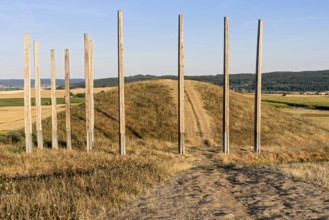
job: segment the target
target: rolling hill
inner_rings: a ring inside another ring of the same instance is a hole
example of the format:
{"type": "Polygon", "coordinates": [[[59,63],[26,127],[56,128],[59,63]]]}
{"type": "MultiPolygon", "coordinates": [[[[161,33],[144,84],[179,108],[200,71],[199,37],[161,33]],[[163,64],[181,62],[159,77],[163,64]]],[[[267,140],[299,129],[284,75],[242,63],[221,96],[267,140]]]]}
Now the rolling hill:
{"type": "MultiPolygon", "coordinates": [[[[129,216],[137,210],[136,216],[141,216],[140,207],[157,204],[160,209],[165,204],[169,204],[178,198],[180,205],[183,197],[185,202],[195,201],[199,204],[198,194],[204,199],[210,191],[215,199],[209,205],[216,211],[223,208],[223,200],[215,200],[225,195],[224,203],[238,204],[242,210],[254,210],[254,196],[239,195],[248,201],[242,204],[233,198],[234,189],[240,192],[248,192],[255,188],[250,182],[256,184],[257,198],[263,202],[268,201],[265,197],[274,193],[279,199],[274,200],[280,205],[288,200],[280,195],[291,195],[296,189],[294,180],[288,181],[275,173],[259,168],[249,168],[250,164],[267,164],[309,161],[329,161],[328,151],[329,131],[305,120],[280,111],[270,106],[263,106],[262,117],[262,152],[259,156],[252,153],[253,131],[253,99],[242,94],[231,92],[230,113],[231,155],[221,154],[222,101],[222,88],[212,84],[193,81],[185,81],[186,147],[187,155],[177,155],[177,80],[154,80],[127,84],[125,89],[126,101],[127,155],[123,157],[118,156],[118,129],[117,88],[106,92],[100,92],[95,97],[95,149],[87,153],[85,149],[85,104],[72,107],[72,134],[73,150],[34,149],[32,154],[24,154],[24,133],[23,129],[0,136],[0,181],[0,209],[6,211],[0,212],[0,219],[51,219],[65,217],[76,219],[121,219],[114,216],[119,213],[129,216]],[[155,190],[154,199],[137,202],[137,209],[126,208],[124,213],[120,211],[133,199],[146,193],[150,189],[174,175],[178,175],[159,192],[155,190]],[[247,164],[247,168],[233,168],[232,162],[247,164]],[[276,185],[277,180],[286,186],[283,189],[276,185]],[[268,192],[269,186],[278,191],[268,192]],[[200,186],[207,191],[199,190],[200,186]],[[246,191],[243,183],[248,186],[246,191]]],[[[304,185],[299,183],[299,190],[308,193],[298,200],[298,204],[304,203],[310,205],[304,198],[312,198],[312,206],[320,210],[327,195],[320,191],[321,197],[312,196],[315,188],[309,187],[304,190],[304,185]]],[[[62,149],[65,145],[65,113],[61,111],[58,115],[59,144],[62,149]]],[[[51,119],[43,119],[43,134],[46,148],[51,146],[51,119]]],[[[246,212],[237,213],[233,210],[228,212],[240,216],[245,216],[246,212]]],[[[36,140],[35,124],[32,138],[36,140]]]]}
{"type": "MultiPolygon", "coordinates": [[[[126,122],[128,139],[127,143],[129,147],[129,140],[137,140],[150,139],[166,141],[175,143],[177,139],[177,96],[176,80],[154,80],[128,84],[125,89],[126,99],[126,122]]],[[[186,130],[187,142],[193,144],[201,144],[196,137],[206,133],[208,143],[215,145],[221,145],[222,114],[222,88],[212,84],[193,81],[186,81],[185,102],[186,110],[186,130]],[[197,116],[195,112],[196,108],[200,109],[197,116]],[[206,125],[201,128],[202,123],[206,125]]],[[[262,146],[267,147],[290,147],[303,148],[325,146],[329,143],[329,131],[303,119],[295,117],[265,104],[262,108],[262,146]]],[[[113,88],[110,92],[101,92],[95,96],[95,123],[96,147],[104,147],[108,144],[116,147],[118,130],[117,89],[113,88]]],[[[253,98],[231,91],[230,114],[231,145],[249,147],[253,145],[253,113],[254,103],[253,98]]],[[[73,146],[84,149],[85,116],[83,104],[72,109],[73,135],[73,146]]],[[[59,135],[60,145],[65,145],[65,112],[58,114],[59,122],[59,135]]],[[[49,147],[51,143],[51,119],[43,120],[45,142],[49,147]]]]}

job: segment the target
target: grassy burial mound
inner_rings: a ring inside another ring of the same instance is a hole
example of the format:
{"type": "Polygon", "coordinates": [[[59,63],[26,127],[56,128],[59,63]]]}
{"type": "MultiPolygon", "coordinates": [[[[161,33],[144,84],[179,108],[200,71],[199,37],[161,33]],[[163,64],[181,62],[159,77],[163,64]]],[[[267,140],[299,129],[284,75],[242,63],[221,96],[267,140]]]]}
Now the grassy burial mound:
{"type": "MultiPolygon", "coordinates": [[[[129,141],[143,140],[164,141],[173,143],[177,142],[177,81],[169,80],[156,80],[126,84],[125,93],[127,145],[129,151],[129,141]]],[[[273,148],[282,147],[304,149],[329,146],[329,130],[319,126],[302,118],[298,118],[267,105],[262,105],[262,146],[273,148]]],[[[187,81],[185,104],[187,143],[192,143],[194,129],[190,127],[204,123],[210,128],[206,131],[198,131],[207,133],[210,144],[220,146],[222,139],[222,87],[206,83],[191,81],[187,81]],[[198,106],[203,109],[197,114],[190,118],[198,106]],[[196,93],[196,97],[191,101],[191,92],[196,93]]],[[[95,97],[95,148],[110,150],[116,152],[118,137],[118,125],[117,88],[107,92],[100,92],[95,97]]],[[[239,93],[230,92],[230,142],[232,147],[243,147],[250,148],[253,144],[254,108],[254,99],[239,93]]],[[[72,108],[72,140],[74,148],[85,149],[85,106],[83,104],[72,108]]],[[[58,114],[59,145],[65,148],[65,111],[58,114]]],[[[51,147],[51,119],[45,119],[43,123],[45,146],[51,147]]],[[[20,140],[23,148],[24,142],[22,135],[17,135],[17,131],[10,134],[14,141],[20,140]]]]}
{"type": "MultiPolygon", "coordinates": [[[[0,189],[0,219],[34,219],[41,218],[48,219],[61,218],[86,219],[103,218],[116,211],[134,197],[143,193],[149,188],[182,170],[189,168],[194,158],[177,156],[177,81],[163,80],[127,84],[125,90],[126,97],[127,157],[118,157],[118,128],[117,89],[106,92],[101,92],[95,96],[95,150],[87,154],[85,144],[85,104],[72,107],[72,140],[73,150],[34,150],[33,154],[24,154],[24,139],[22,130],[2,136],[0,151],[0,189]]],[[[295,117],[269,106],[263,106],[262,116],[263,120],[262,135],[263,152],[258,158],[269,159],[262,156],[270,152],[284,153],[292,150],[305,152],[323,150],[329,140],[329,131],[315,125],[303,119],[295,117]]],[[[191,145],[207,143],[219,151],[221,144],[222,110],[222,88],[208,83],[186,81],[186,121],[187,155],[193,154],[191,145]]],[[[251,155],[253,139],[253,99],[232,91],[230,108],[231,136],[231,155],[225,157],[235,159],[236,152],[251,155]]],[[[65,148],[65,112],[60,112],[58,116],[59,146],[65,148]]],[[[43,125],[45,146],[49,148],[51,144],[51,119],[45,119],[43,125]]]]}

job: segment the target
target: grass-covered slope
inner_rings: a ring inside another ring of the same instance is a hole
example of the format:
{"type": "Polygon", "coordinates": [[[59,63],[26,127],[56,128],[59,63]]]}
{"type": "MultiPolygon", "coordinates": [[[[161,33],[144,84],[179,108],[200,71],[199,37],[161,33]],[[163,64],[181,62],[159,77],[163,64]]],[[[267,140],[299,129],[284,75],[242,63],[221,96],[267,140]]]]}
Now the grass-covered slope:
{"type": "MultiPolygon", "coordinates": [[[[129,146],[129,141],[138,140],[158,140],[170,142],[177,142],[177,98],[173,97],[174,93],[171,88],[176,85],[177,81],[167,81],[156,80],[150,81],[138,82],[127,84],[125,88],[126,120],[127,146],[129,146]],[[173,86],[168,86],[171,82],[173,86]]],[[[275,147],[294,147],[298,148],[323,147],[328,146],[329,140],[329,131],[321,127],[302,118],[298,118],[267,105],[262,105],[262,134],[261,138],[262,146],[275,147]]],[[[96,148],[105,149],[116,152],[118,140],[118,103],[117,89],[115,88],[108,92],[101,92],[95,96],[95,144],[96,148]]],[[[254,107],[254,99],[248,96],[230,91],[230,142],[232,146],[249,147],[253,145],[254,107]]],[[[222,136],[222,87],[207,83],[191,81],[195,89],[200,95],[203,106],[211,119],[210,124],[212,138],[216,145],[221,145],[222,136]]],[[[82,149],[85,149],[85,106],[83,104],[72,108],[72,135],[73,147],[82,149]]],[[[60,146],[65,147],[65,111],[58,114],[58,125],[60,146]]],[[[45,145],[51,147],[51,120],[50,118],[43,121],[43,128],[45,145]]],[[[19,135],[15,134],[11,136],[15,141],[20,140],[21,146],[24,145],[22,130],[19,135]]],[[[186,121],[186,127],[192,126],[192,122],[186,121]]]]}
{"type": "MultiPolygon", "coordinates": [[[[127,153],[125,157],[118,156],[118,126],[117,89],[95,95],[95,149],[91,152],[87,153],[85,149],[85,104],[72,107],[72,130],[73,150],[34,150],[32,154],[24,154],[24,143],[23,130],[13,132],[7,136],[2,136],[0,150],[0,219],[59,219],[63,218],[82,219],[103,219],[117,211],[133,197],[138,196],[151,187],[180,171],[191,167],[190,161],[197,159],[177,155],[177,99],[174,95],[177,81],[149,81],[127,84],[125,92],[126,96],[127,153]]],[[[262,116],[263,120],[262,135],[263,152],[255,159],[266,161],[280,160],[287,161],[294,157],[281,153],[292,149],[302,152],[301,159],[309,158],[314,155],[323,160],[327,154],[308,152],[312,150],[326,146],[329,140],[329,132],[303,119],[293,117],[269,106],[263,106],[262,116]],[[266,151],[279,152],[266,157],[266,151]]],[[[231,92],[230,120],[231,124],[231,155],[215,154],[232,160],[247,161],[247,157],[237,157],[234,150],[243,149],[243,155],[250,155],[249,159],[255,157],[251,152],[253,140],[253,99],[231,92]]],[[[211,149],[215,152],[219,152],[221,140],[222,114],[222,88],[208,83],[193,82],[194,87],[199,94],[205,110],[209,115],[211,135],[214,145],[211,149]]],[[[58,116],[58,125],[60,146],[65,148],[65,112],[60,112],[58,116]]],[[[51,147],[51,118],[43,120],[43,133],[46,146],[51,147]]],[[[187,144],[187,154],[192,155],[192,148],[187,144]]],[[[191,121],[186,121],[186,127],[194,125],[191,121]]]]}
{"type": "MultiPolygon", "coordinates": [[[[306,120],[307,119],[293,117],[291,114],[285,113],[271,106],[263,105],[261,114],[262,118],[262,131],[261,142],[263,146],[272,147],[295,147],[300,149],[329,146],[329,131],[306,120]]],[[[238,93],[230,92],[230,141],[232,145],[241,147],[253,145],[254,119],[254,99],[238,93]]],[[[222,101],[223,101],[222,88],[208,83],[197,83],[196,85],[201,95],[204,107],[213,119],[212,124],[215,142],[220,144],[222,139],[222,112],[223,108],[222,101]]]]}
{"type": "MultiPolygon", "coordinates": [[[[181,170],[187,169],[191,165],[182,157],[178,157],[170,152],[175,152],[176,146],[170,143],[177,139],[177,116],[170,89],[160,82],[147,82],[127,85],[126,92],[127,156],[123,157],[118,156],[117,89],[106,93],[100,93],[96,95],[95,116],[95,149],[88,154],[85,149],[85,108],[84,104],[72,107],[72,130],[73,150],[38,150],[34,149],[32,154],[24,154],[24,143],[23,130],[11,133],[9,137],[3,137],[4,144],[0,147],[0,219],[106,219],[132,198],[146,192],[150,188],[181,170]]],[[[60,146],[65,147],[65,112],[58,114],[58,125],[60,146]]],[[[43,130],[45,145],[51,147],[51,118],[43,120],[43,130]]]]}

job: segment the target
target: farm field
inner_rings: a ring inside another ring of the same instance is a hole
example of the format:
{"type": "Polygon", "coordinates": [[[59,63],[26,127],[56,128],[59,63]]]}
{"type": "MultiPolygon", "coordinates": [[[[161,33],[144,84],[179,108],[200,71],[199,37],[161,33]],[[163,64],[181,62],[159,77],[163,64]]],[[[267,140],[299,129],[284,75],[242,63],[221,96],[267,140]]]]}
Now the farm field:
{"type": "MultiPolygon", "coordinates": [[[[282,111],[290,114],[296,117],[301,117],[306,119],[316,124],[325,128],[329,129],[329,96],[325,95],[295,95],[287,94],[286,96],[282,96],[282,94],[262,94],[262,103],[268,106],[272,106],[282,111]]],[[[252,97],[252,94],[244,94],[248,97],[252,97]]]]}
{"type": "MultiPolygon", "coordinates": [[[[24,104],[23,91],[19,90],[15,91],[0,91],[0,133],[6,133],[9,131],[22,128],[24,125],[24,104]]],[[[50,90],[42,90],[41,96],[43,97],[41,101],[42,103],[42,118],[46,118],[51,116],[50,94],[50,90]]],[[[65,90],[56,90],[57,104],[57,112],[64,111],[65,97],[65,90]]],[[[85,101],[85,97],[71,97],[71,102],[72,106],[76,105],[85,101]]],[[[113,89],[113,87],[108,87],[104,88],[95,88],[94,91],[96,93],[103,91],[109,91],[113,89]]],[[[71,92],[75,95],[79,93],[84,93],[86,89],[72,89],[71,92]]],[[[32,107],[32,120],[34,123],[36,119],[35,112],[35,107],[32,107]]],[[[31,96],[34,97],[35,93],[34,89],[31,90],[31,96]]],[[[35,100],[36,99],[32,98],[31,104],[33,105],[35,104],[35,100]]]]}
{"type": "MultiPolygon", "coordinates": [[[[24,98],[24,94],[23,90],[14,90],[12,91],[0,91],[0,99],[9,98],[24,98]]],[[[46,90],[45,89],[41,90],[41,97],[44,98],[49,98],[51,97],[50,90],[46,90]]],[[[113,87],[105,87],[101,88],[94,88],[94,93],[98,93],[102,91],[109,91],[113,89],[113,87]]],[[[65,96],[65,90],[58,90],[60,89],[56,90],[56,97],[59,98],[64,98],[65,96]]],[[[75,95],[79,93],[85,93],[85,89],[83,88],[77,88],[75,89],[71,89],[71,93],[75,94],[75,95]]],[[[31,97],[35,97],[35,89],[32,88],[31,91],[31,97]]]]}
{"type": "MultiPolygon", "coordinates": [[[[2,133],[3,134],[13,130],[19,129],[24,127],[24,107],[0,107],[0,133],[2,133]]],[[[43,119],[47,118],[51,116],[51,106],[42,106],[42,117],[43,119]]],[[[32,107],[32,121],[35,122],[36,118],[35,107],[32,107]]],[[[65,110],[64,105],[62,104],[57,106],[57,111],[60,112],[65,110]]]]}
{"type": "Polygon", "coordinates": [[[292,95],[288,94],[284,96],[282,95],[276,94],[270,95],[263,95],[262,97],[262,101],[266,103],[274,105],[278,105],[282,104],[283,106],[281,107],[303,107],[321,109],[329,109],[329,96],[325,95],[292,95]]]}

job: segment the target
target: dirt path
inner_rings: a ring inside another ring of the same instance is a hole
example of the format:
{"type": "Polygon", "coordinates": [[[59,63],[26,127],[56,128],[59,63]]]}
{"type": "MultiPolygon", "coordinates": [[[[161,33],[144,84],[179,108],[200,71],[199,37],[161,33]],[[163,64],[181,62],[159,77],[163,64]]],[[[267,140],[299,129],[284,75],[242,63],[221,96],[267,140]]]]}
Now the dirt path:
{"type": "Polygon", "coordinates": [[[116,219],[251,219],[248,214],[245,208],[239,201],[235,199],[233,195],[228,189],[228,183],[226,180],[226,174],[222,172],[218,172],[218,169],[214,166],[213,162],[208,159],[208,155],[213,153],[205,146],[193,149],[193,154],[197,155],[199,159],[195,168],[183,172],[168,182],[151,191],[146,195],[130,204],[130,205],[122,210],[122,214],[114,217],[116,219]]]}
{"type": "MultiPolygon", "coordinates": [[[[329,191],[304,182],[295,181],[273,170],[262,168],[249,167],[239,168],[225,167],[213,160],[213,156],[219,153],[219,149],[200,143],[199,147],[189,147],[187,153],[196,158],[195,167],[181,173],[162,185],[150,191],[145,195],[123,208],[119,215],[110,217],[112,219],[329,219],[329,191]]],[[[191,132],[195,132],[199,134],[196,140],[205,142],[209,137],[208,118],[203,109],[197,92],[193,87],[193,83],[186,81],[186,106],[188,114],[187,129],[191,132]]],[[[175,95],[175,87],[171,81],[172,88],[175,95]]]]}

